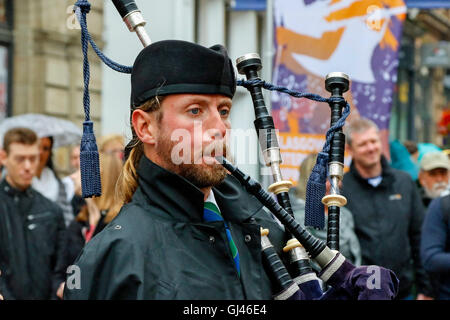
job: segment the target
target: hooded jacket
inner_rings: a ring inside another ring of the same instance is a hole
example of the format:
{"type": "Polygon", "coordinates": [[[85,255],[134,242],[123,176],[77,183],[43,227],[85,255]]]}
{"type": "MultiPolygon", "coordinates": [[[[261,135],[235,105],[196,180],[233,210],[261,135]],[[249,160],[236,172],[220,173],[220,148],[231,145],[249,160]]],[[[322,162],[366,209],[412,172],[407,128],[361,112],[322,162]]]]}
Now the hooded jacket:
{"type": "Polygon", "coordinates": [[[353,162],[350,167],[350,171],[344,175],[342,193],[347,199],[347,207],[352,212],[355,223],[355,231],[360,241],[363,265],[379,265],[394,271],[400,281],[398,298],[403,298],[409,295],[415,280],[417,293],[431,294],[429,280],[422,266],[420,258],[420,250],[421,228],[425,213],[421,198],[415,184],[408,173],[391,168],[383,156],[381,160],[382,168],[382,181],[378,186],[374,187],[367,182],[358,172],[353,162]]]}
{"type": "Polygon", "coordinates": [[[79,286],[68,277],[64,295],[64,299],[184,299],[188,300],[205,299],[271,299],[273,292],[272,284],[262,264],[261,253],[260,227],[269,228],[271,241],[279,253],[286,240],[281,226],[265,211],[256,199],[248,194],[234,177],[229,176],[218,186],[213,188],[214,195],[223,217],[230,228],[233,239],[239,252],[241,275],[237,274],[227,239],[223,221],[203,222],[204,193],[184,178],[160,167],[143,156],[138,167],[139,185],[131,201],[123,207],[116,218],[109,223],[107,227],[87,243],[75,264],[79,269],[81,276],[79,286]]]}

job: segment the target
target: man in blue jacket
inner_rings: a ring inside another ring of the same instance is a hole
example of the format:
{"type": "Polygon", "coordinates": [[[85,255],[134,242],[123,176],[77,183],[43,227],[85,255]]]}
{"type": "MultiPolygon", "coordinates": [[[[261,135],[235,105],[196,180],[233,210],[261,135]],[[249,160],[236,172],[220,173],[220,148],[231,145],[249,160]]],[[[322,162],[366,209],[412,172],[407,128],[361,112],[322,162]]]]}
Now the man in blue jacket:
{"type": "Polygon", "coordinates": [[[422,228],[421,256],[425,270],[431,274],[434,286],[436,298],[450,300],[450,225],[449,221],[450,213],[450,195],[448,195],[432,200],[428,209],[422,228]]]}

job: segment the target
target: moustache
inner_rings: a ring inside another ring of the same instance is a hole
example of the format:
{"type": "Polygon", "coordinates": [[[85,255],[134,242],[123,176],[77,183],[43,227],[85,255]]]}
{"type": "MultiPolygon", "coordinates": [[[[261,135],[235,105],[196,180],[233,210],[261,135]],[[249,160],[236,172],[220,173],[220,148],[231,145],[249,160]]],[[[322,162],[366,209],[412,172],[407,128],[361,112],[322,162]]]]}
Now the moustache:
{"type": "Polygon", "coordinates": [[[432,189],[437,191],[438,190],[445,190],[447,188],[448,184],[444,182],[435,182],[437,183],[433,184],[432,189]]]}
{"type": "Polygon", "coordinates": [[[213,142],[208,145],[204,147],[200,150],[196,151],[194,155],[194,159],[199,162],[193,162],[196,163],[201,163],[201,159],[204,158],[205,163],[209,165],[216,164],[218,164],[217,159],[216,161],[215,157],[220,156],[227,157],[228,149],[227,145],[224,141],[221,141],[217,142],[213,142]]]}

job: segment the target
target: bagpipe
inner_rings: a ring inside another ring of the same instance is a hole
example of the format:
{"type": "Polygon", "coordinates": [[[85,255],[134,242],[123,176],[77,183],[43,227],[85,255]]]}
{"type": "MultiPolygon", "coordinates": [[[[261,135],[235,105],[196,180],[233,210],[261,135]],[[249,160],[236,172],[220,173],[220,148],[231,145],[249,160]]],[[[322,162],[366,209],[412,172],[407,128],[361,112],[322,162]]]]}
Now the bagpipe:
{"type": "MultiPolygon", "coordinates": [[[[261,229],[261,246],[263,262],[276,288],[276,293],[273,298],[277,300],[372,299],[394,299],[398,290],[398,280],[392,271],[378,266],[366,266],[356,267],[339,252],[339,223],[340,207],[344,206],[347,200],[339,192],[339,183],[343,179],[345,139],[342,129],[351,108],[342,95],[349,89],[349,77],[342,72],[332,72],[325,77],[325,89],[331,93],[330,98],[324,98],[314,94],[297,92],[267,83],[259,78],[258,72],[262,67],[261,60],[258,54],[250,53],[237,59],[236,66],[239,73],[246,76],[246,80],[237,80],[237,85],[245,87],[251,93],[255,114],[254,125],[258,135],[262,152],[265,162],[271,169],[274,182],[267,189],[275,195],[277,200],[256,181],[244,173],[222,156],[216,158],[245,188],[248,192],[257,198],[285,227],[289,240],[283,249],[290,264],[286,267],[268,238],[271,230],[261,229]],[[294,218],[288,192],[293,183],[283,179],[280,168],[282,159],[273,119],[266,108],[262,88],[282,92],[298,98],[306,98],[329,104],[331,111],[331,123],[326,135],[326,141],[309,178],[307,186],[305,224],[322,229],[324,224],[324,204],[328,209],[327,244],[316,238],[298,223],[294,218]],[[331,190],[329,195],[325,195],[325,185],[327,177],[330,181],[331,190]],[[311,258],[321,269],[317,275],[310,263],[311,258]],[[330,288],[324,292],[320,283],[319,278],[330,288]]],[[[87,57],[87,51],[89,43],[102,61],[114,70],[125,73],[131,73],[131,67],[120,65],[104,56],[90,36],[87,27],[86,16],[90,7],[88,0],[78,0],[75,5],[75,12],[80,23],[83,55],[85,120],[80,150],[82,188],[83,198],[102,194],[98,166],[98,153],[93,130],[93,125],[89,117],[89,65],[87,57]]],[[[115,6],[129,30],[136,33],[144,47],[152,43],[144,28],[145,21],[134,0],[112,0],[115,6]]]]}

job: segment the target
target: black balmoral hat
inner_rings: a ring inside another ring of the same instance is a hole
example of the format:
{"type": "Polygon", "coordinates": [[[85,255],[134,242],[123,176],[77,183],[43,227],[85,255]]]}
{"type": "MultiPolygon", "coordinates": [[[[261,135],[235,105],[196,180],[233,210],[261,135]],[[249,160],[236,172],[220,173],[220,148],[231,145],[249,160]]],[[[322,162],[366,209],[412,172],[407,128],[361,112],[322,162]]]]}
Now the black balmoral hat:
{"type": "Polygon", "coordinates": [[[184,93],[215,94],[222,94],[232,98],[236,89],[236,79],[232,63],[225,48],[220,45],[215,45],[209,48],[189,42],[177,40],[164,40],[152,44],[143,49],[137,57],[132,68],[131,79],[131,107],[135,108],[153,97],[171,94],[184,93]]]}

